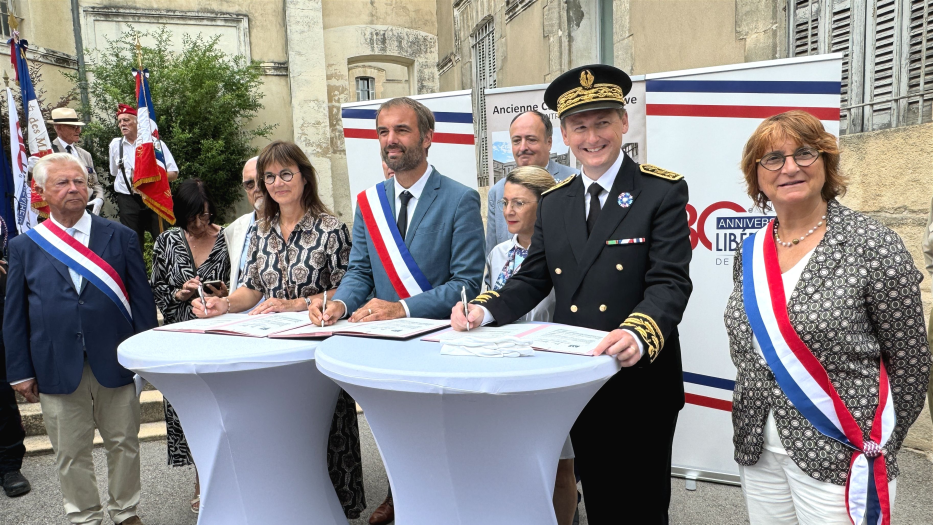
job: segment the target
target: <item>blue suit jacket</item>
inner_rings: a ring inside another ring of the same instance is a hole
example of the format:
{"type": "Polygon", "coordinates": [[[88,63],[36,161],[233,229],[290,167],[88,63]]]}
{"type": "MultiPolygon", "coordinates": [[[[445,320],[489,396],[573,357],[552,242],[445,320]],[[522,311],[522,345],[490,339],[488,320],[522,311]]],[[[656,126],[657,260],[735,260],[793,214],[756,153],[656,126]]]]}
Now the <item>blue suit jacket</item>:
{"type": "Polygon", "coordinates": [[[3,324],[3,337],[6,349],[7,380],[11,382],[35,377],[41,394],[69,394],[75,391],[81,379],[85,356],[98,382],[104,387],[115,388],[132,383],[133,373],[120,365],[117,359],[117,346],[130,336],[157,326],[156,309],[136,234],[125,226],[92,215],[91,234],[88,247],[113,267],[122,279],[129,295],[133,324],[128,323],[111,299],[84,278],[80,294],[76,291],[67,267],[42,249],[26,235],[17,236],[9,243],[9,270],[3,324]]]}
{"type": "MultiPolygon", "coordinates": [[[[484,268],[483,244],[484,238],[478,192],[432,170],[417,204],[404,241],[418,266],[432,285],[432,289],[404,300],[412,317],[443,319],[449,317],[451,309],[460,299],[461,287],[465,286],[468,298],[479,294],[484,268]]],[[[353,226],[353,238],[348,270],[333,298],[345,302],[349,315],[363,305],[374,291],[374,298],[394,302],[399,300],[375,249],[358,205],[353,226]]],[[[384,185],[394,216],[395,191],[394,181],[390,178],[384,185]]]]}

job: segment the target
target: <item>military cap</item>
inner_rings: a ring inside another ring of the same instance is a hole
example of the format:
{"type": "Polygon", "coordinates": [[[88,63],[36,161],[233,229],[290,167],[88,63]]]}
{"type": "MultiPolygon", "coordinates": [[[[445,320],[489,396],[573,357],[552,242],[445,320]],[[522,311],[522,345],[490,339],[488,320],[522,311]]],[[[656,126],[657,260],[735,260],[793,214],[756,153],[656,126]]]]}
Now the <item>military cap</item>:
{"type": "Polygon", "coordinates": [[[548,108],[557,111],[559,119],[578,112],[600,109],[620,108],[624,107],[624,97],[630,92],[632,85],[631,78],[623,71],[615,67],[601,64],[594,64],[576,68],[564,73],[549,84],[544,95],[544,101],[548,108]]]}

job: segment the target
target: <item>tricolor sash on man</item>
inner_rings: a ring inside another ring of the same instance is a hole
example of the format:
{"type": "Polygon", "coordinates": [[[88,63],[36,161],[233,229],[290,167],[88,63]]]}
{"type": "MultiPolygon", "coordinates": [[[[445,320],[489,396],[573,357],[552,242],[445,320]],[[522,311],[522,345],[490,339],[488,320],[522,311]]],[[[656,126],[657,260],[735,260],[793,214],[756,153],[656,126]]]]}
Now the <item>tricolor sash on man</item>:
{"type": "Polygon", "coordinates": [[[743,241],[743,295],[745,310],[759,347],[778,384],[795,408],[821,433],[854,450],[846,486],[846,506],[851,520],[855,524],[889,525],[891,510],[885,459],[882,451],[895,427],[894,406],[884,362],[880,361],[879,400],[868,441],[863,439],[863,432],[833,386],[825,369],[793,328],[788,314],[780,266],[778,260],[772,220],[767,226],[743,241]]]}
{"type": "Polygon", "coordinates": [[[357,203],[377,253],[393,287],[400,299],[405,299],[433,288],[418,266],[408,249],[400,233],[386,194],[384,181],[358,194],[357,203]]]}
{"type": "Polygon", "coordinates": [[[42,249],[70,269],[76,272],[110,298],[127,321],[132,325],[132,314],[126,288],[119,274],[103,259],[52,222],[47,220],[25,233],[42,249]]]}
{"type": "MultiPolygon", "coordinates": [[[[19,39],[17,35],[7,41],[11,48],[11,61],[16,74],[16,79],[20,84],[24,113],[28,126],[28,141],[30,154],[37,157],[42,157],[53,153],[51,142],[29,73],[26,57],[27,41],[19,39]]],[[[31,206],[43,217],[48,217],[49,211],[48,203],[34,190],[34,183],[30,181],[31,195],[31,206]]]]}
{"type": "Polygon", "coordinates": [[[175,223],[172,197],[165,166],[165,161],[148,83],[149,71],[145,69],[141,71],[134,69],[133,73],[136,82],[137,108],[137,137],[135,145],[135,159],[133,179],[133,186],[139,193],[144,203],[157,214],[171,224],[175,223]]]}

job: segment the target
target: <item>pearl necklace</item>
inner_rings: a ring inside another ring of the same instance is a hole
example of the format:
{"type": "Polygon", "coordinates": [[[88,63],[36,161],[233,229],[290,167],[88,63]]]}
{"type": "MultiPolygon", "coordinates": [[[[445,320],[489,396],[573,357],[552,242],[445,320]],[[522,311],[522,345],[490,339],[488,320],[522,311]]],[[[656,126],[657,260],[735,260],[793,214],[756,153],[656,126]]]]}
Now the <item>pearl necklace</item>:
{"type": "Polygon", "coordinates": [[[773,232],[776,243],[786,247],[793,247],[815,232],[823,223],[826,219],[826,215],[823,215],[820,221],[803,236],[793,239],[789,242],[782,242],[778,233],[778,228],[779,224],[776,218],[774,222],[774,230],[773,232]]]}

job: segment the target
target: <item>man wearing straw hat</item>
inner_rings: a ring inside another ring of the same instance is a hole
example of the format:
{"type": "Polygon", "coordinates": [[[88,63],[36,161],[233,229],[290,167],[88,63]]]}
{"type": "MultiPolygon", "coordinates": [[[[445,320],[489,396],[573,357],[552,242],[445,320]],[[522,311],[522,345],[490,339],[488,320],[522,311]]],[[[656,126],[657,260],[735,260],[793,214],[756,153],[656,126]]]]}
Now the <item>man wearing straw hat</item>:
{"type": "Polygon", "coordinates": [[[78,158],[81,163],[87,168],[87,182],[89,193],[89,205],[94,207],[94,213],[99,214],[100,207],[103,205],[104,191],[94,167],[94,163],[91,154],[86,150],[77,145],[80,140],[82,129],[86,124],[79,119],[75,109],[65,107],[53,109],[51,113],[53,126],[57,138],[52,141],[52,149],[57,153],[68,153],[78,158]]]}

